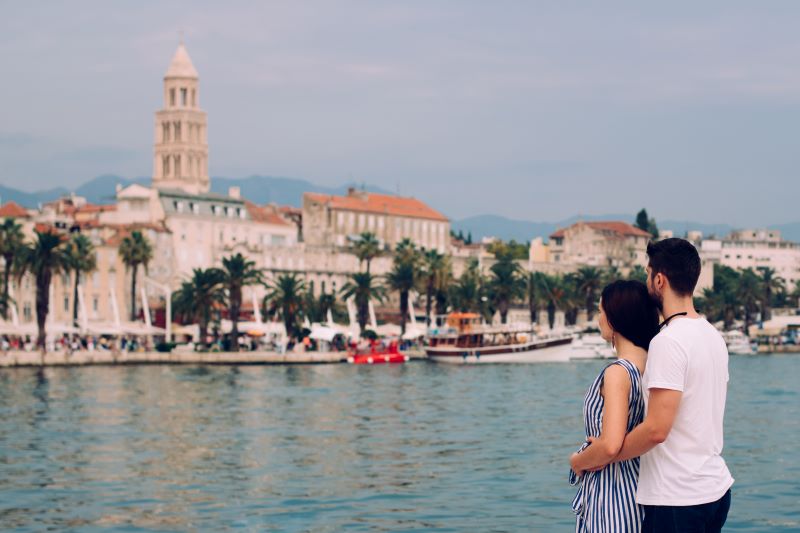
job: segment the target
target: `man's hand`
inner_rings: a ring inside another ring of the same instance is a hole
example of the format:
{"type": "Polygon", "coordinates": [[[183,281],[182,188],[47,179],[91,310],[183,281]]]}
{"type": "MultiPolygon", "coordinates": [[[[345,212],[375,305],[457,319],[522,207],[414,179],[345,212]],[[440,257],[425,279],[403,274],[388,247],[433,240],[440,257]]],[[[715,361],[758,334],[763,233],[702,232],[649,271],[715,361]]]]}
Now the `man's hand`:
{"type": "MultiPolygon", "coordinates": [[[[602,464],[604,465],[600,465],[593,468],[589,468],[585,471],[594,472],[601,470],[607,466],[607,464],[602,464]]],[[[598,438],[592,437],[591,436],[587,438],[588,441],[590,446],[596,442],[598,438]]]]}
{"type": "Polygon", "coordinates": [[[580,453],[576,452],[570,456],[570,465],[572,469],[576,474],[579,478],[580,477],[584,474],[584,471],[580,469],[576,465],[576,460],[580,453]]]}

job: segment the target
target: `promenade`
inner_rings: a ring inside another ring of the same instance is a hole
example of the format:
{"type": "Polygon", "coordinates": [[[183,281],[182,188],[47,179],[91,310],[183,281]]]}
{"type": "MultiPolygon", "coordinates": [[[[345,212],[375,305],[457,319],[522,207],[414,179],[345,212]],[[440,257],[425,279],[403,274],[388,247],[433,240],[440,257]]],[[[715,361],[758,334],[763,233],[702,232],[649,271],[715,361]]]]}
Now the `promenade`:
{"type": "MultiPolygon", "coordinates": [[[[7,367],[72,366],[113,365],[169,364],[265,365],[270,364],[322,364],[345,363],[348,357],[348,352],[294,352],[280,353],[272,351],[238,352],[122,352],[100,351],[80,351],[69,354],[65,352],[47,352],[43,360],[40,352],[11,351],[0,354],[0,368],[7,367]]],[[[426,359],[424,352],[410,351],[405,353],[412,359],[426,359]]]]}

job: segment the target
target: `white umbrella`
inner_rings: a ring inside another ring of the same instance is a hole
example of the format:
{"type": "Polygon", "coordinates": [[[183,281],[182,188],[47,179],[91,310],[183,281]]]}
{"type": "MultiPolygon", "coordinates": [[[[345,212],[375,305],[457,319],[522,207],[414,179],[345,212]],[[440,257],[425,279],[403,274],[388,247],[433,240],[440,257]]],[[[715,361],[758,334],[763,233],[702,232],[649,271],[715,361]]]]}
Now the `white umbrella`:
{"type": "Polygon", "coordinates": [[[320,340],[331,342],[338,333],[338,331],[333,328],[316,324],[312,326],[310,335],[309,336],[311,339],[320,340]]]}

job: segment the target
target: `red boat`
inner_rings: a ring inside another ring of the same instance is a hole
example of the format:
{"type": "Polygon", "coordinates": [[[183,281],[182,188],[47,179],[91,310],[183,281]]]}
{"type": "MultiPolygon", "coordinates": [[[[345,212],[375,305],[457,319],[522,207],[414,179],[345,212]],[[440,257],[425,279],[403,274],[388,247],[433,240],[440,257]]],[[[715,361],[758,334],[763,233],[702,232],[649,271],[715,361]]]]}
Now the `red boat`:
{"type": "Polygon", "coordinates": [[[348,362],[354,364],[396,364],[408,362],[410,358],[400,352],[397,342],[391,342],[388,347],[379,345],[377,342],[372,341],[368,349],[364,350],[354,349],[348,358],[348,362]]]}

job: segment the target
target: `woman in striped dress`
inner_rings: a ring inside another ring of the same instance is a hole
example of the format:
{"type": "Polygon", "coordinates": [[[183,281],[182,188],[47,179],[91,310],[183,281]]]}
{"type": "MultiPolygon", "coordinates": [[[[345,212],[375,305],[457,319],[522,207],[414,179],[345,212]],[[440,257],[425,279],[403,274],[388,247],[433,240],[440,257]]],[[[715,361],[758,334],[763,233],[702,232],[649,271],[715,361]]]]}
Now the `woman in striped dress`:
{"type": "Polygon", "coordinates": [[[643,420],[645,411],[641,385],[641,376],[644,371],[649,343],[658,332],[658,311],[644,284],[637,281],[616,281],[605,287],[602,294],[598,319],[601,335],[614,346],[618,358],[600,372],[585,396],[583,412],[586,441],[570,459],[570,483],[580,486],[571,506],[577,515],[576,532],[640,532],[643,518],[643,509],[635,500],[639,469],[639,458],[610,464],[621,448],[625,435],[643,420]]]}

